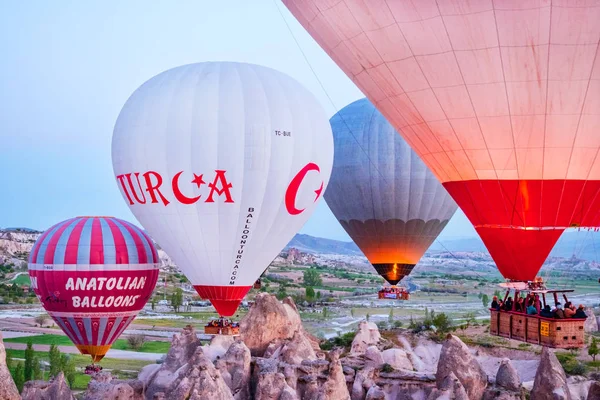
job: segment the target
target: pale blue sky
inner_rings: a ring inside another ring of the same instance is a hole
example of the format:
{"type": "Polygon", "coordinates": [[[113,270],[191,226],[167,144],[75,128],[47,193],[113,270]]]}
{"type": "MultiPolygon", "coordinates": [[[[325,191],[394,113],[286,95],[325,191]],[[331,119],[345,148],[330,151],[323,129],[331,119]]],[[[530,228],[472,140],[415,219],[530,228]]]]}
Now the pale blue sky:
{"type": "MultiPolygon", "coordinates": [[[[3,2],[0,6],[0,164],[0,227],[21,226],[44,229],[61,220],[77,215],[111,215],[137,222],[123,200],[112,175],[110,144],[113,126],[121,107],[132,92],[146,80],[167,69],[187,63],[220,60],[249,62],[268,66],[289,74],[303,84],[317,96],[330,116],[351,102],[364,96],[303,29],[282,4],[269,0],[110,1],[41,1],[3,2]],[[330,102],[294,41],[276,7],[281,10],[334,104],[330,102]]],[[[317,210],[301,232],[317,236],[349,240],[325,204],[321,202],[317,210]]],[[[474,236],[476,234],[460,210],[441,236],[474,236]]]]}

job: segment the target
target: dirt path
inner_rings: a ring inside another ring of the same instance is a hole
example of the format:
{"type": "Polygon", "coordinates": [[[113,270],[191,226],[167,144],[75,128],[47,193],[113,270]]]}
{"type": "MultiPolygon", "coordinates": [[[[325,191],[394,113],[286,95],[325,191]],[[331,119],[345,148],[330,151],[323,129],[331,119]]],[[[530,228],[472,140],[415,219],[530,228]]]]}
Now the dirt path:
{"type": "MultiPolygon", "coordinates": [[[[107,358],[151,361],[155,362],[165,355],[161,353],[148,353],[114,349],[110,349],[106,355],[107,358]]],[[[15,343],[5,342],[4,345],[6,348],[18,350],[26,350],[27,345],[23,343],[15,343]]],[[[79,350],[73,346],[58,346],[61,352],[72,354],[80,354],[79,350]]],[[[48,352],[50,348],[50,345],[38,344],[34,344],[33,347],[35,351],[48,352]]]]}

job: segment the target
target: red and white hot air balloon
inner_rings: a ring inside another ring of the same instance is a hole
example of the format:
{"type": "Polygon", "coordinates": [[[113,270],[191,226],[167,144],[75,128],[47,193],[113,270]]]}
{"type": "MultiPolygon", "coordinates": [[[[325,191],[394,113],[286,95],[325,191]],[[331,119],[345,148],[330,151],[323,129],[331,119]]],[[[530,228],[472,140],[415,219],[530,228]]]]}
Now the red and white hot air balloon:
{"type": "Polygon", "coordinates": [[[600,37],[600,3],[596,1],[540,0],[339,0],[282,0],[294,16],[395,127],[434,173],[474,225],[504,277],[513,280],[533,280],[554,244],[566,228],[573,226],[596,227],[600,225],[600,59],[598,52],[600,37]]]}
{"type": "Polygon", "coordinates": [[[82,353],[91,355],[93,361],[101,360],[114,342],[142,309],[150,297],[158,279],[159,258],[153,242],[141,229],[125,221],[111,217],[77,217],[55,224],[39,237],[30,253],[28,267],[32,287],[46,311],[82,353]]]}
{"type": "Polygon", "coordinates": [[[173,259],[202,297],[210,300],[221,316],[232,316],[243,298],[263,272],[310,216],[327,185],[332,168],[333,144],[331,129],[326,114],[316,98],[296,81],[284,74],[262,66],[229,62],[208,62],[177,67],[153,77],[133,93],[124,106],[115,125],[112,149],[114,174],[123,197],[138,220],[173,259]]]}

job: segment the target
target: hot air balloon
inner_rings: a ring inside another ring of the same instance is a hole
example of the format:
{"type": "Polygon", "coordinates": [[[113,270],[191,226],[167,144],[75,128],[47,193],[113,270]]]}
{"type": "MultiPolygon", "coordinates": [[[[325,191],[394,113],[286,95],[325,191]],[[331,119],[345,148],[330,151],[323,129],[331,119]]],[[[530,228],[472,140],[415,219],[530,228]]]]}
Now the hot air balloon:
{"type": "Polygon", "coordinates": [[[153,242],[143,231],[128,222],[112,217],[77,217],[56,224],[43,233],[35,243],[30,253],[28,264],[31,285],[44,308],[76,346],[82,354],[89,354],[94,362],[101,361],[113,343],[132,321],[150,298],[158,277],[159,258],[153,242]]]}
{"type": "Polygon", "coordinates": [[[597,55],[600,36],[600,8],[596,2],[483,0],[477,1],[386,1],[342,0],[334,3],[326,0],[282,0],[294,16],[395,127],[438,178],[475,227],[504,277],[516,281],[532,281],[562,232],[571,226],[596,227],[600,224],[600,134],[600,59],[597,55]]]}
{"type": "Polygon", "coordinates": [[[176,67],[153,77],[133,93],[124,106],[115,125],[112,146],[113,166],[117,183],[124,198],[134,215],[186,275],[202,298],[209,299],[221,316],[232,316],[243,298],[261,274],[311,215],[327,185],[332,168],[333,146],[331,131],[325,112],[314,96],[289,76],[262,66],[230,62],[207,62],[176,67]]]}
{"type": "Polygon", "coordinates": [[[324,196],[328,205],[345,230],[363,252],[378,273],[392,285],[396,285],[403,277],[409,274],[431,244],[441,232],[458,207],[447,192],[410,147],[366,98],[349,104],[331,118],[335,153],[333,168],[329,186],[324,196]]]}

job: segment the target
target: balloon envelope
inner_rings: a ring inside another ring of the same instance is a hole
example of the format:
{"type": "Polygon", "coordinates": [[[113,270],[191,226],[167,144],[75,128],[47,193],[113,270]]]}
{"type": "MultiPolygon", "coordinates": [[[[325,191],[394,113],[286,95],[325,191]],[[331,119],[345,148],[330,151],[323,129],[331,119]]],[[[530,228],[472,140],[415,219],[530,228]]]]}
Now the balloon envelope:
{"type": "Polygon", "coordinates": [[[335,152],[333,169],[329,186],[325,194],[325,200],[336,217],[375,268],[390,284],[395,285],[405,276],[409,274],[431,244],[441,232],[457,209],[457,205],[432,173],[377,109],[366,99],[361,99],[345,107],[331,118],[335,152]]]}
{"type": "Polygon", "coordinates": [[[149,80],[133,93],[124,106],[115,125],[112,147],[113,165],[118,185],[133,214],[171,257],[203,298],[209,299],[221,315],[231,316],[256,280],[310,216],[327,185],[332,166],[333,142],[328,119],[316,98],[291,77],[268,68],[244,63],[209,62],[182,66],[166,71],[149,80]]]}
{"type": "Polygon", "coordinates": [[[154,244],[144,232],[128,222],[112,217],[77,217],[58,223],[43,233],[34,244],[29,257],[28,268],[32,287],[47,312],[83,354],[90,354],[94,362],[102,359],[112,344],[132,321],[150,298],[158,277],[159,258],[154,244]]]}
{"type": "Polygon", "coordinates": [[[282,0],[303,26],[388,119],[435,174],[475,226],[502,274],[508,279],[532,280],[564,229],[571,226],[597,227],[600,223],[600,134],[600,58],[597,53],[600,36],[600,7],[594,2],[505,1],[378,1],[344,0],[333,3],[327,0],[282,0]]]}

